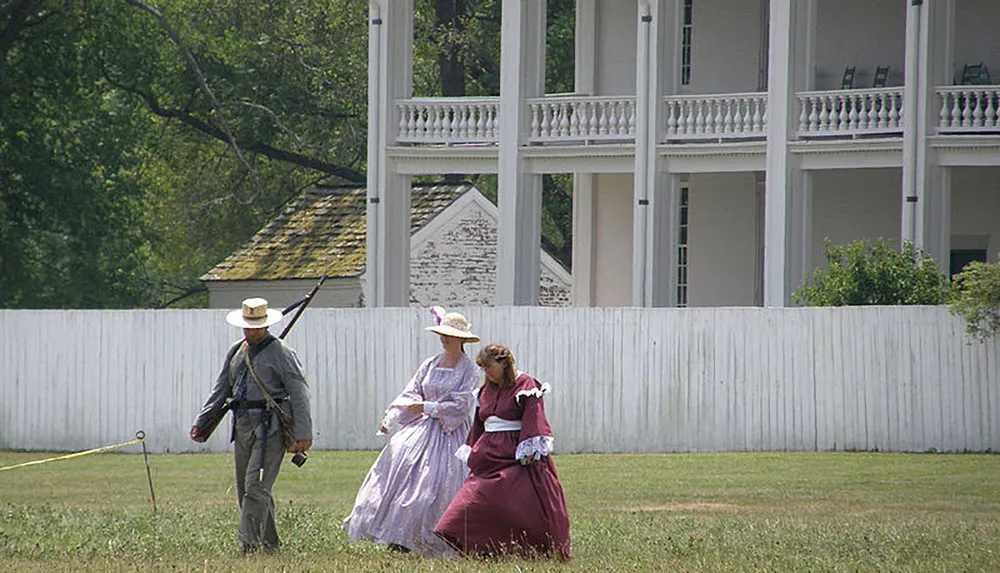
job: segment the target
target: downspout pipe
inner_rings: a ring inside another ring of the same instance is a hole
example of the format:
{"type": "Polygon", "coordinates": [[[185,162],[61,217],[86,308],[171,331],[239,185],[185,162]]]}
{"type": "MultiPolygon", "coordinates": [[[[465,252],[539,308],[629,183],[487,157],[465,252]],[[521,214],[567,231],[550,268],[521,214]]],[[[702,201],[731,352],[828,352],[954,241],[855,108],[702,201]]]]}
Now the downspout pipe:
{"type": "Polygon", "coordinates": [[[368,204],[366,210],[366,283],[364,291],[366,297],[365,306],[369,307],[380,306],[380,270],[381,260],[379,215],[380,203],[380,192],[382,188],[381,155],[384,151],[381,144],[384,121],[381,106],[382,90],[382,16],[381,7],[378,0],[371,0],[370,5],[368,99],[368,120],[367,189],[368,204]]]}
{"type": "Polygon", "coordinates": [[[635,199],[634,214],[636,232],[633,280],[633,306],[648,306],[648,294],[646,286],[648,272],[647,249],[648,239],[650,131],[649,119],[650,115],[649,78],[650,25],[652,21],[649,2],[642,2],[640,6],[640,15],[637,66],[636,129],[636,147],[635,199]]]}

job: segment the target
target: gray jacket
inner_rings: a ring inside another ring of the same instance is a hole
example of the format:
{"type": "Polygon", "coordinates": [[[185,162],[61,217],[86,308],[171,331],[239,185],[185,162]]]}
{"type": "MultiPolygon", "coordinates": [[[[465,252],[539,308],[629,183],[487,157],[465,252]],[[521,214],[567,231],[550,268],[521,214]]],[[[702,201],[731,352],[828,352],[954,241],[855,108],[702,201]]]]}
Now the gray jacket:
{"type": "MultiPolygon", "coordinates": [[[[296,440],[312,440],[312,426],[308,388],[304,377],[302,365],[295,351],[281,340],[268,333],[266,337],[275,338],[258,352],[251,351],[253,369],[269,394],[293,420],[296,440]]],[[[211,411],[221,408],[227,399],[234,397],[237,383],[244,375],[247,368],[244,362],[244,352],[240,350],[244,340],[240,340],[230,347],[221,371],[217,378],[212,391],[194,425],[201,426],[211,411]]],[[[256,401],[265,399],[256,384],[248,378],[245,400],[256,401]]]]}

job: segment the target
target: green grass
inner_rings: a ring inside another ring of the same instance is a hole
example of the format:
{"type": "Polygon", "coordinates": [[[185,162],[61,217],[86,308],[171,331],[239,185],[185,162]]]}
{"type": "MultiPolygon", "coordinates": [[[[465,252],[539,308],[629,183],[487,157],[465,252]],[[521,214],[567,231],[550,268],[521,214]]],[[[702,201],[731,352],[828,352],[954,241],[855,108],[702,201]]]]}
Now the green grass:
{"type": "MultiPolygon", "coordinates": [[[[285,464],[275,489],[282,546],[281,556],[244,558],[238,554],[235,530],[238,517],[229,455],[157,455],[150,458],[158,511],[153,513],[141,455],[103,454],[0,472],[0,570],[143,571],[906,571],[1000,571],[1000,455],[815,454],[563,455],[555,457],[571,516],[574,561],[567,563],[510,559],[493,562],[469,560],[431,560],[390,553],[370,543],[348,543],[340,527],[375,452],[313,452],[304,469],[285,464]]],[[[47,454],[0,452],[0,467],[42,458],[47,454]]]]}

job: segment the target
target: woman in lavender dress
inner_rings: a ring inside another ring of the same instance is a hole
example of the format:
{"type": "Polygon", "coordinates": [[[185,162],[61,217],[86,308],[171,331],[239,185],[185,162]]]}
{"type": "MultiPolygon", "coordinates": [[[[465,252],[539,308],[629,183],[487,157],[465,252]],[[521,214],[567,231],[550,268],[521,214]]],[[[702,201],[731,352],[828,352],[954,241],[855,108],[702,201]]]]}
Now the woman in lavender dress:
{"type": "Polygon", "coordinates": [[[342,524],[351,541],[366,539],[403,551],[414,551],[425,556],[438,557],[454,555],[454,551],[431,531],[463,483],[467,472],[466,465],[452,454],[464,443],[469,432],[475,404],[475,394],[480,382],[476,365],[464,352],[464,342],[479,342],[465,317],[458,313],[444,313],[439,306],[431,309],[438,324],[425,329],[439,335],[444,352],[424,361],[402,392],[388,407],[379,429],[380,433],[391,434],[391,438],[369,471],[357,495],[352,512],[342,524]]]}

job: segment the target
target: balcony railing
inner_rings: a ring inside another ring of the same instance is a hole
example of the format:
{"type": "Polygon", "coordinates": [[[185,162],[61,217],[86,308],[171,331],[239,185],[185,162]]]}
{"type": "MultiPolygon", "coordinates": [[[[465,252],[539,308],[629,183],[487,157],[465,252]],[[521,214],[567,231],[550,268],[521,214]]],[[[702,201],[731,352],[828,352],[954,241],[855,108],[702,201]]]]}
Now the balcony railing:
{"type": "Polygon", "coordinates": [[[693,96],[669,96],[664,98],[667,118],[666,133],[666,141],[684,141],[764,138],[766,134],[767,114],[767,93],[737,93],[731,94],[693,96]]]}
{"type": "Polygon", "coordinates": [[[494,143],[498,140],[498,118],[499,98],[466,98],[420,98],[396,101],[396,105],[400,113],[400,121],[396,140],[402,143],[425,144],[494,143]]]}
{"type": "Polygon", "coordinates": [[[938,130],[941,134],[954,133],[1000,132],[1000,86],[950,86],[936,88],[940,103],[938,130]]]}
{"type": "Polygon", "coordinates": [[[901,87],[804,92],[797,93],[800,107],[798,134],[800,138],[829,137],[851,137],[875,135],[901,135],[903,128],[903,93],[901,87]]]}
{"type": "MultiPolygon", "coordinates": [[[[902,87],[802,92],[797,94],[799,113],[797,134],[799,138],[852,138],[864,136],[900,136],[903,130],[904,106],[902,87]]],[[[531,119],[529,141],[533,143],[602,143],[634,140],[636,131],[636,100],[634,96],[595,96],[553,95],[528,100],[531,119]]],[[[668,142],[704,142],[765,138],[768,112],[766,93],[738,93],[696,96],[668,96],[664,98],[666,120],[664,140],[668,142]]],[[[400,118],[396,141],[412,144],[459,144],[494,143],[498,141],[499,97],[481,98],[417,98],[396,101],[400,118]]],[[[935,88],[939,107],[938,134],[1000,134],[1000,86],[943,86],[935,88]]]]}
{"type": "Polygon", "coordinates": [[[528,100],[531,114],[531,129],[529,141],[536,143],[564,142],[572,143],[604,142],[618,140],[633,140],[635,136],[636,116],[635,96],[594,96],[555,95],[528,100]]]}

